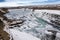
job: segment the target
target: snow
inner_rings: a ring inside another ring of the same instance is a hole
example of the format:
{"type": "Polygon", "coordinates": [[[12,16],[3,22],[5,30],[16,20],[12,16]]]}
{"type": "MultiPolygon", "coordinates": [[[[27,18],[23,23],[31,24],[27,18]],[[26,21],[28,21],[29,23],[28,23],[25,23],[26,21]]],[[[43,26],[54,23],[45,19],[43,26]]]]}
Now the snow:
{"type": "Polygon", "coordinates": [[[54,33],[46,31],[45,32],[46,34],[51,35],[54,33]]]}
{"type": "Polygon", "coordinates": [[[30,34],[24,33],[26,32],[21,32],[18,30],[14,29],[10,29],[10,32],[14,39],[15,40],[41,40],[35,37],[30,34]]]}
{"type": "Polygon", "coordinates": [[[60,39],[60,33],[58,33],[57,32],[56,37],[59,37],[60,39]]]}
{"type": "MultiPolygon", "coordinates": [[[[59,11],[56,11],[56,10],[49,10],[47,11],[47,10],[35,10],[34,14],[32,14],[32,11],[28,9],[26,9],[25,12],[24,9],[19,9],[17,10],[17,9],[14,10],[14,9],[13,10],[9,10],[11,12],[7,14],[5,16],[7,16],[8,19],[12,19],[13,20],[15,19],[16,20],[16,19],[19,19],[22,18],[23,20],[26,20],[23,24],[22,23],[20,27],[14,27],[14,25],[13,26],[14,28],[13,29],[9,29],[10,32],[10,35],[12,35],[14,40],[40,40],[41,37],[44,36],[45,34],[48,34],[51,35],[53,33],[47,31],[47,30],[57,30],[58,31],[58,29],[53,28],[51,25],[47,24],[46,25],[42,24],[40,21],[42,20],[37,19],[36,17],[46,19],[48,20],[49,17],[46,16],[46,15],[43,15],[44,12],[46,12],[46,13],[53,13],[54,14],[55,13],[55,14],[59,14],[59,11]],[[53,12],[53,11],[56,11],[56,12],[53,12]],[[17,15],[15,16],[15,15],[17,15]],[[21,15],[23,15],[21,16],[21,15]],[[34,15],[36,15],[34,16],[34,15]],[[23,17],[23,16],[25,16],[23,17]],[[35,17],[35,16],[37,16],[35,17]],[[32,15],[32,16],[31,16],[32,15]],[[37,21],[36,20],[37,20],[37,21]],[[38,21],[39,20],[39,21],[38,21]],[[38,22],[37,21],[38,21],[38,22]],[[44,33],[45,33],[45,34],[44,33]]],[[[49,16],[49,15],[48,15],[49,16]]],[[[50,21],[50,20],[49,20],[50,21]]],[[[43,21],[42,21],[43,22],[43,21]]],[[[45,23],[45,22],[44,23],[45,23]]]]}
{"type": "Polygon", "coordinates": [[[60,10],[49,10],[43,9],[45,10],[35,10],[36,13],[45,12],[52,14],[56,14],[60,15],[60,10]]]}

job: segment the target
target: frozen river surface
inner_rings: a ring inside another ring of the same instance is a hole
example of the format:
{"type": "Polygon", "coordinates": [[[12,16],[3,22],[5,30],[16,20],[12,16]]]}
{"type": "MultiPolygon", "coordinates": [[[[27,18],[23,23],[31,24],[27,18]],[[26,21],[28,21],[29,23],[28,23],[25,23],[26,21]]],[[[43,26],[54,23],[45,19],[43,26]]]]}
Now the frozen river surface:
{"type": "MultiPolygon", "coordinates": [[[[43,15],[43,13],[46,11],[47,13],[49,13],[49,11],[48,12],[45,10],[44,11],[37,11],[37,12],[34,12],[34,14],[32,13],[32,10],[29,9],[23,10],[23,9],[19,9],[17,10],[18,9],[14,10],[12,9],[12,10],[9,10],[10,12],[8,14],[5,14],[6,17],[9,19],[11,19],[11,20],[16,20],[16,21],[22,19],[22,20],[25,20],[25,22],[23,24],[16,24],[16,25],[12,25],[14,27],[11,29],[11,28],[9,28],[9,32],[11,36],[13,37],[14,40],[41,40],[42,37],[45,36],[45,34],[53,34],[48,32],[47,32],[47,30],[56,30],[56,31],[59,31],[58,29],[52,27],[52,26],[46,23],[45,20],[47,20],[47,21],[51,21],[48,19],[48,17],[46,17],[46,15],[43,15]],[[45,20],[43,20],[44,18],[45,20]],[[19,25],[17,26],[17,25],[19,25]],[[20,26],[18,27],[18,26],[20,26]]],[[[59,33],[56,35],[57,36],[59,33]]],[[[45,37],[44,38],[43,40],[45,39],[45,37]]],[[[51,39],[48,39],[51,40],[51,39]]],[[[56,39],[59,40],[59,39],[56,39]]],[[[56,11],[56,10],[55,10],[56,11]]],[[[59,12],[58,12],[59,13],[59,12]]],[[[11,26],[10,26],[11,27],[11,26]]],[[[46,39],[47,40],[47,39],[46,39]]]]}

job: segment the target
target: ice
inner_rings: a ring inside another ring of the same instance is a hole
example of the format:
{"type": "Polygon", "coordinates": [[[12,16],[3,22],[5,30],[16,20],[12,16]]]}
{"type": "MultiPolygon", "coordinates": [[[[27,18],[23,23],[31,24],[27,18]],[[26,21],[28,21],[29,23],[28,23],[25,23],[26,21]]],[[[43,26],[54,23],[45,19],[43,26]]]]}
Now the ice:
{"type": "MultiPolygon", "coordinates": [[[[22,19],[26,21],[22,23],[24,24],[20,24],[19,26],[21,27],[14,27],[15,26],[19,24],[14,25],[13,24],[13,28],[8,30],[10,30],[10,35],[12,35],[14,40],[38,40],[42,39],[43,36],[44,36],[43,40],[44,38],[48,39],[47,38],[46,36],[45,38],[45,34],[47,34],[51,35],[53,33],[46,31],[49,30],[54,30],[59,31],[59,30],[55,28],[51,25],[45,22],[46,21],[50,22],[50,17],[49,19],[50,16],[46,14],[49,13],[49,15],[51,10],[46,11],[48,10],[44,10],[40,11],[42,10],[36,10],[33,14],[30,8],[30,11],[29,9],[23,10],[25,9],[20,9],[16,10],[18,9],[14,10],[15,9],[12,10],[8,10],[11,12],[5,15],[6,16],[8,17],[6,18],[13,20],[17,20],[22,19]]],[[[59,11],[56,12],[59,14],[59,11]]],[[[53,12],[52,10],[51,15],[53,12]]],[[[55,14],[57,13],[55,12],[54,12],[55,14]]],[[[55,11],[56,11],[56,10],[55,9],[55,11]]],[[[57,33],[57,35],[58,35],[58,34],[57,33]]]]}
{"type": "Polygon", "coordinates": [[[10,33],[11,33],[14,39],[15,40],[41,40],[35,37],[30,34],[24,32],[20,32],[19,30],[14,29],[10,29],[10,33]]]}

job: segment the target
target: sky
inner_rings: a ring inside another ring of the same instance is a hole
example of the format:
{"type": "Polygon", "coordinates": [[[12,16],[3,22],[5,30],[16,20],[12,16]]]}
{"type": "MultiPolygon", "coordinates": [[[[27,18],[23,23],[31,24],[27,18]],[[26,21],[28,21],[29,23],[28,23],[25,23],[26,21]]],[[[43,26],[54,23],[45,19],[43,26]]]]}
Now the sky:
{"type": "Polygon", "coordinates": [[[60,0],[0,0],[0,2],[18,2],[16,1],[23,2],[21,1],[26,2],[26,1],[29,2],[47,2],[45,1],[50,2],[55,2],[60,1],[60,0]]]}
{"type": "Polygon", "coordinates": [[[11,6],[22,5],[39,5],[52,4],[60,4],[60,0],[0,0],[0,6],[10,6],[13,5],[11,6]],[[6,4],[7,4],[8,5],[6,5],[6,4]]]}
{"type": "Polygon", "coordinates": [[[60,3],[60,0],[0,0],[0,4],[2,2],[14,2],[18,3],[16,2],[21,3],[51,3],[54,2],[52,3],[56,2],[58,3],[59,1],[60,3]]]}
{"type": "MultiPolygon", "coordinates": [[[[7,2],[12,1],[38,1],[36,0],[0,0],[1,2],[5,1],[9,1],[7,2]]],[[[46,0],[37,0],[40,1],[48,1],[46,0]]]]}
{"type": "Polygon", "coordinates": [[[0,0],[0,4],[2,2],[14,2],[25,3],[50,3],[55,2],[59,2],[60,0],[0,0]]]}

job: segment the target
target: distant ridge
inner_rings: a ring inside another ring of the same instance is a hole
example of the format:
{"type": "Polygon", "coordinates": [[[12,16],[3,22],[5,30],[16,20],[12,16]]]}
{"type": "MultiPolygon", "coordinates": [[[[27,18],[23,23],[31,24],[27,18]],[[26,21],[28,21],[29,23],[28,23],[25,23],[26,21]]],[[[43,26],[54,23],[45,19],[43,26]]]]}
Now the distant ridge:
{"type": "Polygon", "coordinates": [[[9,7],[0,7],[0,9],[2,8],[13,9],[17,9],[24,8],[35,9],[33,10],[38,9],[51,9],[56,10],[60,10],[60,4],[50,4],[48,5],[33,5],[23,6],[11,7],[13,6],[9,7]]]}

